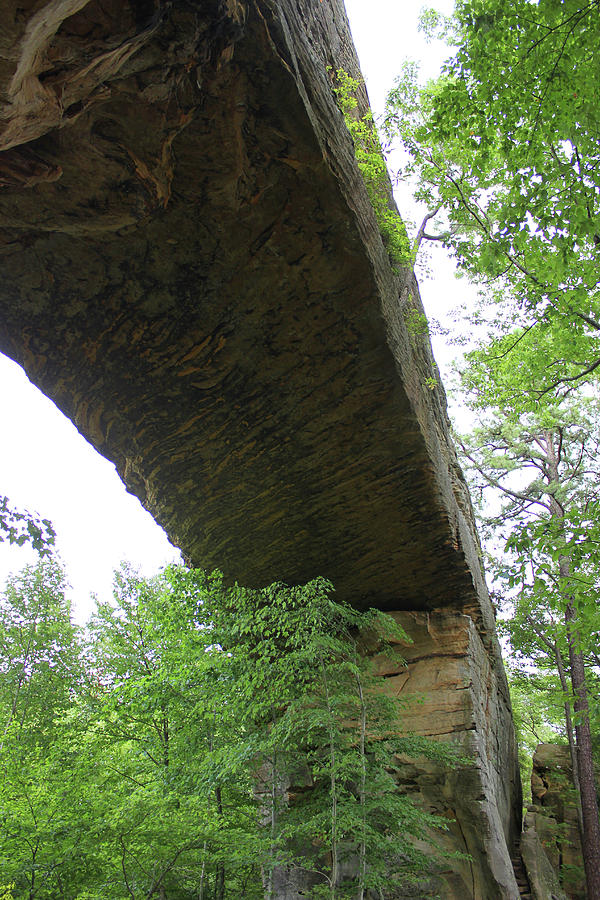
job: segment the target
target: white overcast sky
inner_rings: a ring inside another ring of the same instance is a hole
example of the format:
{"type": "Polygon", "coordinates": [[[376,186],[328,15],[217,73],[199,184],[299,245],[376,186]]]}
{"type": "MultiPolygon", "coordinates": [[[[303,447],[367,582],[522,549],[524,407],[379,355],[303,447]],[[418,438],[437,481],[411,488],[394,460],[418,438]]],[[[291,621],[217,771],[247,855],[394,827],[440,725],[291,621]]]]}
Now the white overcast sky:
{"type": "MultiPolygon", "coordinates": [[[[53,404],[29,383],[20,367],[0,355],[0,419],[4,431],[0,443],[0,494],[6,494],[15,505],[37,511],[52,521],[57,532],[57,550],[66,567],[77,618],[84,620],[92,607],[89,595],[110,596],[113,571],[124,558],[139,566],[145,574],[153,574],[179,555],[139,502],[126,492],[112,464],[100,457],[53,404]]],[[[438,45],[427,45],[417,28],[422,0],[346,0],[346,7],[374,112],[382,112],[385,97],[405,58],[421,60],[423,74],[435,77],[445,51],[438,45]]],[[[440,257],[435,264],[442,277],[422,285],[426,308],[432,316],[441,316],[457,293],[450,265],[440,257]]],[[[36,560],[34,554],[25,548],[12,548],[0,543],[0,585],[8,573],[36,560]]],[[[440,0],[431,4],[446,14],[452,10],[451,0],[440,0]]]]}

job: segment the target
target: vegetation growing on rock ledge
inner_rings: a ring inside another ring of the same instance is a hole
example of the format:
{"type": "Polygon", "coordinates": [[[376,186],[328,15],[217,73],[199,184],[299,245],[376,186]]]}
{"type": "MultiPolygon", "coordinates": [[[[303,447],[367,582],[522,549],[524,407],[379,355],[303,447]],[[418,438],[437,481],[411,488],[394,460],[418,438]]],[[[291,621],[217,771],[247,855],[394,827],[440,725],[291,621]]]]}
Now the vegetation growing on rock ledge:
{"type": "Polygon", "coordinates": [[[357,163],[363,177],[384,243],[394,269],[411,265],[414,259],[405,225],[394,206],[386,161],[372,112],[359,116],[357,94],[360,82],[343,70],[338,70],[335,74],[334,90],[338,104],[353,140],[357,163]]]}

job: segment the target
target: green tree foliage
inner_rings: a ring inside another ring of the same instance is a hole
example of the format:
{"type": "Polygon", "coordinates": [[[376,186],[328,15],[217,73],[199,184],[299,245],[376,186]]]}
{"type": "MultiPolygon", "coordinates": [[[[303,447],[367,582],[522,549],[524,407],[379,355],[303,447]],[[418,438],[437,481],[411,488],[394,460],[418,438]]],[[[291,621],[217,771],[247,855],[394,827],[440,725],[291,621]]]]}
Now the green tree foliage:
{"type": "Polygon", "coordinates": [[[448,751],[414,739],[397,737],[400,704],[374,691],[374,679],[360,636],[367,634],[382,653],[390,639],[407,639],[391,618],[372,610],[362,614],[333,600],[331,585],[321,578],[299,588],[275,584],[263,590],[224,589],[217,575],[179,570],[179,578],[194,581],[204,626],[224,653],[219,652],[221,671],[235,690],[236,720],[241,727],[235,750],[245,761],[249,760],[259,806],[263,852],[261,867],[265,896],[270,898],[282,883],[310,882],[310,897],[363,897],[401,875],[409,877],[425,865],[425,856],[414,847],[415,836],[425,837],[427,828],[444,827],[446,823],[418,808],[410,799],[399,795],[392,763],[395,752],[427,753],[447,762],[448,751]],[[411,835],[403,841],[398,835],[411,835]]]}
{"type": "Polygon", "coordinates": [[[0,870],[3,880],[14,883],[14,898],[53,898],[74,895],[77,879],[86,877],[78,857],[80,844],[89,827],[87,800],[93,795],[96,780],[79,746],[82,726],[71,714],[72,700],[81,687],[82,678],[79,636],[71,623],[69,605],[65,597],[64,573],[54,561],[44,561],[10,579],[0,600],[0,762],[2,777],[0,781],[0,870]]]}
{"type": "Polygon", "coordinates": [[[445,762],[449,752],[412,738],[397,738],[399,705],[376,692],[368,658],[384,653],[390,639],[405,638],[391,618],[372,612],[359,613],[332,601],[330,584],[320,579],[297,589],[278,584],[257,591],[225,587],[221,575],[176,568],[148,581],[125,565],[116,575],[113,602],[98,604],[86,636],[71,625],[63,574],[55,562],[43,562],[10,581],[0,607],[3,661],[0,673],[1,764],[4,778],[0,792],[0,871],[15,900],[151,900],[222,900],[226,897],[271,897],[282,883],[302,879],[313,897],[364,898],[399,877],[417,872],[426,859],[413,842],[444,824],[398,793],[393,761],[396,753],[428,754],[445,762]]]}
{"type": "Polygon", "coordinates": [[[470,320],[487,326],[488,338],[468,358],[461,383],[479,423],[462,448],[478,489],[495,498],[484,514],[497,542],[505,545],[495,574],[513,606],[508,628],[514,645],[531,666],[532,658],[556,675],[554,695],[562,703],[581,803],[581,827],[589,896],[600,897],[600,836],[593,778],[590,693],[595,676],[589,662],[598,638],[598,508],[597,501],[598,403],[593,387],[576,389],[600,367],[600,222],[600,160],[598,94],[600,71],[596,49],[600,32],[598,2],[459,0],[451,22],[428,12],[422,21],[431,32],[440,28],[456,47],[439,80],[420,89],[415,67],[408,64],[387,102],[388,135],[400,140],[410,160],[403,174],[416,180],[416,195],[438,219],[434,237],[451,248],[462,271],[480,286],[480,303],[470,320]]]}
{"type": "MultiPolygon", "coordinates": [[[[500,0],[459,0],[450,30],[457,48],[438,81],[419,90],[415,67],[408,65],[388,99],[387,132],[402,142],[411,160],[404,175],[418,179],[417,197],[432,210],[444,209],[445,219],[435,236],[453,250],[460,268],[481,285],[488,299],[501,308],[495,326],[510,331],[516,318],[526,326],[561,330],[569,337],[555,358],[562,371],[547,368],[533,389],[540,391],[590,372],[600,365],[600,308],[598,247],[600,243],[600,146],[598,142],[600,115],[596,101],[600,85],[600,71],[596,50],[600,36],[600,20],[597,2],[522,0],[508,4],[500,0]]],[[[429,15],[429,26],[436,24],[436,17],[429,15]]]]}
{"type": "Polygon", "coordinates": [[[580,800],[580,825],[589,896],[597,896],[600,858],[600,835],[593,769],[592,722],[597,715],[597,680],[592,673],[600,628],[598,605],[600,561],[600,524],[597,492],[600,439],[598,394],[590,389],[564,389],[532,401],[533,389],[553,347],[547,343],[537,343],[531,330],[520,329],[467,354],[467,366],[461,374],[461,384],[478,425],[460,443],[477,494],[483,502],[482,517],[487,537],[496,545],[491,565],[508,614],[501,625],[509,636],[521,670],[517,680],[521,685],[534,664],[539,673],[528,681],[532,689],[544,677],[544,700],[549,710],[561,705],[564,712],[562,727],[571,749],[575,787],[580,800]]]}
{"type": "Polygon", "coordinates": [[[55,533],[51,522],[25,510],[21,510],[12,505],[7,496],[0,496],[0,542],[7,541],[11,544],[21,546],[28,543],[43,557],[49,554],[55,541],[55,533]]]}
{"type": "Polygon", "coordinates": [[[115,868],[112,886],[104,885],[102,896],[164,897],[219,897],[226,873],[231,893],[255,898],[260,851],[253,833],[253,811],[251,778],[236,758],[235,744],[241,730],[236,722],[227,680],[220,671],[224,656],[199,614],[198,602],[181,589],[183,578],[174,572],[147,582],[125,566],[116,575],[113,603],[100,603],[90,625],[90,660],[97,677],[93,696],[97,747],[110,774],[110,790],[106,800],[104,846],[115,868]]]}
{"type": "MultiPolygon", "coordinates": [[[[508,677],[514,720],[519,742],[519,760],[523,789],[524,804],[526,808],[531,802],[531,780],[533,755],[539,743],[554,743],[565,739],[564,696],[559,687],[555,666],[550,659],[538,656],[535,669],[530,664],[522,668],[519,663],[519,646],[516,638],[511,644],[511,656],[507,659],[508,667],[508,677]]],[[[504,622],[500,622],[501,631],[504,631],[504,622]]]]}
{"type": "Polygon", "coordinates": [[[363,177],[369,198],[373,207],[381,235],[394,268],[410,265],[415,260],[404,223],[398,213],[393,200],[385,155],[371,110],[361,117],[358,112],[358,102],[357,98],[360,82],[341,69],[335,73],[334,90],[337,102],[353,141],[357,163],[363,177]]]}

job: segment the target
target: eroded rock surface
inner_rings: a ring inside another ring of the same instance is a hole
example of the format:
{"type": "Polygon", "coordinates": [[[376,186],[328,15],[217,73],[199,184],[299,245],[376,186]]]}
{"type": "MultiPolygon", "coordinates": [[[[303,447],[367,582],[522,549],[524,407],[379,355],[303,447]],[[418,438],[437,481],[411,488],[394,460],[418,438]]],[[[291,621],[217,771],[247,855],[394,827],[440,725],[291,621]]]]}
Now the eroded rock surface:
{"type": "MultiPolygon", "coordinates": [[[[582,852],[577,821],[577,812],[574,791],[572,784],[572,770],[569,752],[567,745],[539,744],[533,757],[532,780],[532,805],[528,810],[525,822],[526,833],[531,832],[537,839],[559,880],[563,890],[570,900],[586,900],[586,891],[582,852]]],[[[600,786],[600,776],[597,772],[596,783],[600,786]]]]}
{"type": "MultiPolygon", "coordinates": [[[[358,67],[341,0],[14,0],[0,6],[0,255],[4,280],[0,300],[0,349],[16,360],[102,454],[114,461],[123,479],[194,564],[219,567],[244,583],[303,582],[319,574],[332,579],[340,596],[355,603],[450,617],[436,640],[449,649],[458,640],[462,687],[446,695],[443,683],[425,687],[448,707],[444,727],[472,733],[478,796],[473,820],[482,852],[500,855],[509,823],[514,762],[502,669],[466,490],[448,434],[445,401],[426,337],[411,332],[406,321],[421,306],[412,273],[392,271],[330,84],[338,67],[357,75],[358,67]]],[[[472,897],[512,897],[504,875],[504,861],[479,861],[486,874],[470,876],[472,897]]],[[[460,803],[461,786],[444,784],[450,806],[460,803]]]]}
{"type": "Polygon", "coordinates": [[[426,343],[403,326],[407,306],[419,303],[415,285],[404,309],[353,158],[352,145],[334,101],[327,65],[357,69],[343,11],[338,3],[288,2],[135,3],[56,0],[26,8],[6,2],[0,12],[2,40],[0,247],[3,269],[0,345],[71,418],[100,452],[114,460],[125,481],[193,561],[220,568],[247,583],[307,580],[318,573],[331,577],[339,592],[382,604],[479,606],[474,581],[480,579],[470,525],[461,508],[464,491],[448,446],[442,392],[425,386],[432,364],[426,343]]]}
{"type": "Polygon", "coordinates": [[[536,828],[536,813],[528,812],[525,817],[523,831],[520,842],[520,849],[531,889],[532,900],[568,900],[567,896],[562,889],[558,873],[550,861],[536,828]]]}
{"type": "Polygon", "coordinates": [[[431,833],[431,843],[438,851],[465,854],[463,859],[439,859],[433,863],[430,878],[403,897],[442,897],[446,900],[462,900],[466,898],[517,898],[519,894],[512,866],[505,849],[515,841],[520,829],[519,808],[515,800],[521,793],[509,699],[504,679],[498,676],[471,618],[446,609],[431,612],[398,612],[393,615],[412,640],[411,644],[398,644],[398,657],[382,657],[378,667],[383,679],[383,690],[406,702],[399,725],[400,731],[449,743],[458,753],[457,763],[446,765],[423,759],[400,758],[403,789],[421,796],[427,809],[446,818],[449,830],[431,833]]]}

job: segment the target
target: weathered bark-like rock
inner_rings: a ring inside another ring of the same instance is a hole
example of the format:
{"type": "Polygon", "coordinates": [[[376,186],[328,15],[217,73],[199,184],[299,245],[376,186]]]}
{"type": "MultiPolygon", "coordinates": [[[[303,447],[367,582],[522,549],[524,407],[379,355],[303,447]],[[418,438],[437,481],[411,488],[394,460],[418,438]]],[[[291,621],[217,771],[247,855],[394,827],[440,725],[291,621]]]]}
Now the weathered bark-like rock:
{"type": "MultiPolygon", "coordinates": [[[[357,64],[341,0],[213,0],[165,3],[160,0],[5,0],[0,10],[0,255],[4,272],[0,308],[0,348],[23,365],[29,376],[68,416],[101,453],[114,461],[129,490],[136,494],[193,563],[216,567],[251,585],[328,576],[343,598],[390,609],[447,610],[469,622],[470,647],[480,641],[478,667],[488,672],[484,699],[506,691],[467,493],[448,435],[443,389],[428,387],[436,372],[427,340],[406,328],[407,315],[421,306],[412,274],[392,272],[331,86],[332,68],[357,73],[357,64]]],[[[476,813],[484,847],[498,854],[508,826],[513,770],[505,700],[473,718],[473,743],[481,792],[476,813]]],[[[497,878],[484,900],[507,896],[503,870],[505,862],[481,861],[487,874],[472,877],[472,895],[497,878]]]]}

